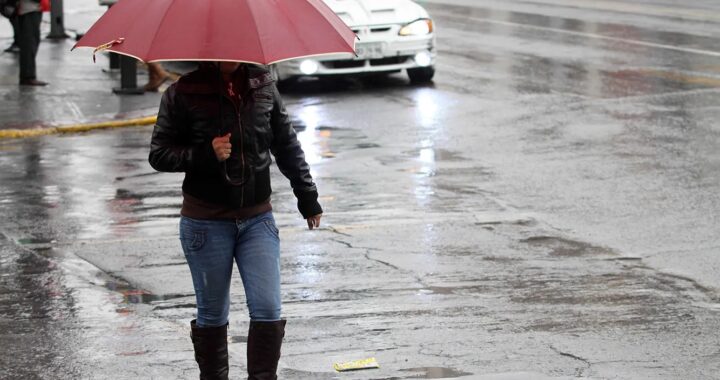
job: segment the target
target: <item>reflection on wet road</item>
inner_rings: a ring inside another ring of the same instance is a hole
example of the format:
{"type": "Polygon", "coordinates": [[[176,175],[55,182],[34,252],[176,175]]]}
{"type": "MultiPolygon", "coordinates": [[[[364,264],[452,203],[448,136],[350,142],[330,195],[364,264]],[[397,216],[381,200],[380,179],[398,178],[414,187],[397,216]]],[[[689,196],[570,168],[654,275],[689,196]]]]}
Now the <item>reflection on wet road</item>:
{"type": "MultiPolygon", "coordinates": [[[[580,5],[565,0],[509,1],[436,0],[424,2],[438,24],[440,59],[434,85],[410,86],[404,76],[307,82],[288,88],[284,94],[321,192],[326,224],[320,231],[304,232],[290,188],[277,170],[273,172],[273,205],[283,239],[283,292],[290,329],[280,368],[284,379],[336,379],[330,364],[375,355],[382,366],[379,371],[343,375],[344,379],[477,378],[592,378],[718,378],[720,328],[718,237],[720,154],[716,121],[720,115],[720,7],[706,0],[679,7],[656,1],[628,4],[610,0],[580,5]]],[[[146,164],[150,130],[139,128],[83,135],[0,142],[0,210],[3,214],[0,313],[26,333],[5,335],[20,346],[37,347],[37,366],[57,369],[61,378],[90,377],[110,367],[121,378],[137,378],[143,369],[173,378],[196,378],[184,327],[195,311],[192,287],[177,239],[181,175],[156,173],[146,164]],[[84,355],[97,350],[118,361],[94,356],[101,365],[85,366],[70,347],[85,347],[84,355]],[[105,321],[110,331],[97,333],[105,321]]],[[[235,276],[231,324],[233,371],[241,374],[247,320],[241,284],[235,276]]],[[[29,360],[6,365],[17,373],[38,373],[29,360]]]]}

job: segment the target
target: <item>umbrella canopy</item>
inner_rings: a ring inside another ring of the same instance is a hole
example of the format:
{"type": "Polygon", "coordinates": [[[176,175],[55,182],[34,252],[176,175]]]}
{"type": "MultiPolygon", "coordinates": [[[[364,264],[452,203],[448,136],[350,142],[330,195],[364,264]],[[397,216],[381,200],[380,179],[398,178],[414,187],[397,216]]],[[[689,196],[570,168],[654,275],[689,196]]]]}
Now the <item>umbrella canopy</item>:
{"type": "Polygon", "coordinates": [[[355,33],[321,0],[121,0],[105,13],[73,47],[89,47],[125,55],[147,62],[180,60],[185,61],[231,61],[266,64],[303,57],[337,53],[354,53],[355,33]]]}

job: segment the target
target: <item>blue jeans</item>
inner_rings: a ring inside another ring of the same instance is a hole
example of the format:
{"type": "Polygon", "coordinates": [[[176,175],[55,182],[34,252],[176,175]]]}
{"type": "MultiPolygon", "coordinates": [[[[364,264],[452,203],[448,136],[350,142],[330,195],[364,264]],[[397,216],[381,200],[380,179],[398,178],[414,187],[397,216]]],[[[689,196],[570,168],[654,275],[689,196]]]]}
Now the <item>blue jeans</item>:
{"type": "Polygon", "coordinates": [[[267,212],[251,218],[240,220],[199,220],[182,217],[180,223],[180,238],[182,247],[191,272],[197,303],[197,326],[202,327],[224,326],[228,321],[230,302],[230,284],[235,261],[242,279],[251,321],[279,321],[281,310],[279,247],[279,236],[272,212],[267,212]]]}

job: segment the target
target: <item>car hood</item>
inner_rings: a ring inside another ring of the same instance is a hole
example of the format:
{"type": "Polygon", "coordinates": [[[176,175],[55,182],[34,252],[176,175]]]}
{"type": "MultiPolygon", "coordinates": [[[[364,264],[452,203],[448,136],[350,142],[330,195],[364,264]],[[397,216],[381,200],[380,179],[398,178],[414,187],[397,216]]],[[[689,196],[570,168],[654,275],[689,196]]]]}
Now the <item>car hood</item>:
{"type": "Polygon", "coordinates": [[[404,24],[422,18],[428,17],[427,13],[422,7],[410,0],[323,0],[349,27],[372,25],[395,24],[404,24]]]}

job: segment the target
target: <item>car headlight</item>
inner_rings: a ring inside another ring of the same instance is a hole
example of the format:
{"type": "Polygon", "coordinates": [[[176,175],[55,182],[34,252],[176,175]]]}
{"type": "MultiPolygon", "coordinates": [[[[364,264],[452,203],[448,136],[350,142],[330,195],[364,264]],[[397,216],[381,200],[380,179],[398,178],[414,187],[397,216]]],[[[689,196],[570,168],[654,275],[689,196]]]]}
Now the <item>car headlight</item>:
{"type": "Polygon", "coordinates": [[[426,35],[432,33],[434,28],[432,20],[428,19],[419,19],[404,26],[399,30],[399,35],[404,36],[411,36],[426,35]]]}
{"type": "Polygon", "coordinates": [[[311,60],[305,60],[301,62],[300,66],[300,70],[303,74],[308,75],[313,75],[318,72],[319,68],[319,65],[317,61],[311,60]]]}
{"type": "Polygon", "coordinates": [[[432,63],[432,58],[431,54],[427,51],[423,51],[418,53],[414,56],[414,60],[419,66],[423,67],[427,67],[431,65],[432,63]]]}

